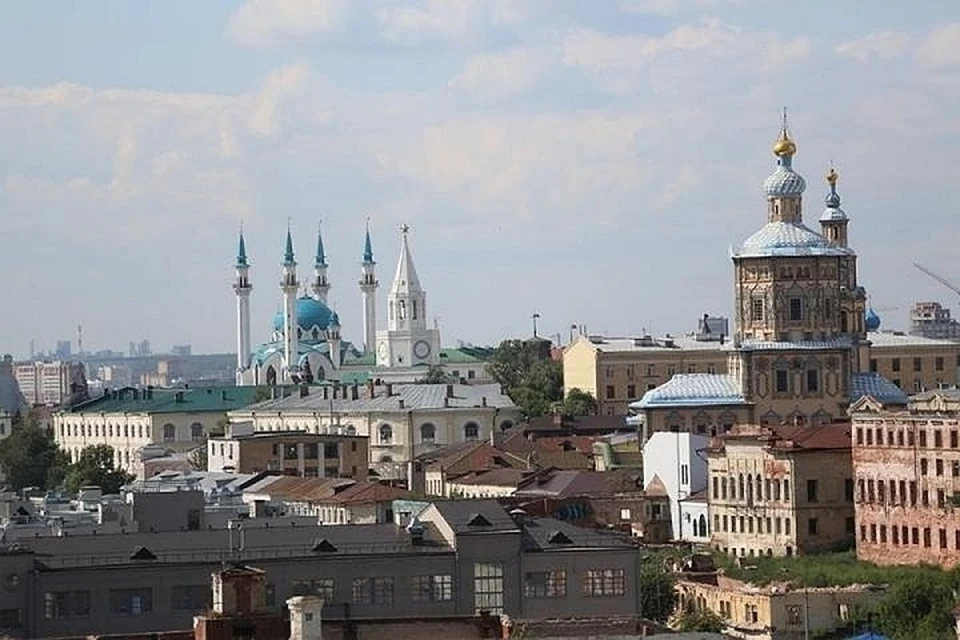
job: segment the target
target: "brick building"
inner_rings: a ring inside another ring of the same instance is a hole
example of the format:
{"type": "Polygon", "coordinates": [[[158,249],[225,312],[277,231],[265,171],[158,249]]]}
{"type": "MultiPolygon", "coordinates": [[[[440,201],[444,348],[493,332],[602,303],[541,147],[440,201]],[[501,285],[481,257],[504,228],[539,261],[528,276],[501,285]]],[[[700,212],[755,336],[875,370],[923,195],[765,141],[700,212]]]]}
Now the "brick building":
{"type": "Polygon", "coordinates": [[[789,555],[829,550],[854,541],[854,488],[852,472],[849,425],[843,423],[801,427],[769,426],[738,426],[727,436],[717,439],[708,452],[709,494],[709,509],[712,522],[711,546],[739,556],[770,555],[789,555]]]}
{"type": "Polygon", "coordinates": [[[857,558],[879,564],[933,564],[950,567],[960,564],[960,462],[960,391],[944,389],[927,392],[914,396],[907,407],[893,410],[866,401],[856,404],[853,416],[853,468],[856,480],[857,558]]]}

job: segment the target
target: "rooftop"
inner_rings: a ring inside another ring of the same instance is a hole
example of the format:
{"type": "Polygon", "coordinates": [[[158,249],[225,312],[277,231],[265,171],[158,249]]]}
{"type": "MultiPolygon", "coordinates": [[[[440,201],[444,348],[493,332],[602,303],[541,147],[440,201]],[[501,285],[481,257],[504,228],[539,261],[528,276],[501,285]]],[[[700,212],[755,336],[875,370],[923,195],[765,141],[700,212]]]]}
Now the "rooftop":
{"type": "Polygon", "coordinates": [[[258,391],[257,387],[247,386],[229,387],[155,388],[139,389],[128,387],[116,390],[107,391],[101,396],[76,405],[66,411],[66,413],[141,413],[224,412],[239,409],[253,403],[258,391]]]}
{"type": "Polygon", "coordinates": [[[863,397],[868,396],[885,405],[906,405],[909,399],[907,394],[891,381],[876,373],[854,373],[851,378],[851,401],[855,402],[863,397]]]}
{"type": "Polygon", "coordinates": [[[883,348],[886,347],[939,347],[950,346],[956,348],[960,348],[960,342],[950,340],[936,339],[913,335],[898,331],[880,331],[867,333],[867,337],[873,347],[883,348]]]}
{"type": "Polygon", "coordinates": [[[735,426],[731,432],[717,439],[713,448],[715,451],[722,450],[725,442],[748,441],[764,442],[765,448],[781,451],[805,451],[842,450],[851,448],[851,428],[849,423],[829,423],[818,425],[797,426],[741,425],[735,426]]]}
{"type": "Polygon", "coordinates": [[[691,334],[680,336],[669,335],[655,338],[649,335],[639,336],[605,336],[599,335],[581,336],[577,338],[577,342],[584,341],[589,342],[596,350],[604,352],[630,352],[701,351],[713,352],[726,351],[732,348],[730,341],[699,341],[691,334]]]}
{"type": "Polygon", "coordinates": [[[724,374],[679,374],[675,375],[667,382],[654,389],[647,391],[641,399],[631,404],[631,408],[647,409],[651,408],[664,407],[744,405],[746,402],[738,381],[735,376],[724,374]]]}

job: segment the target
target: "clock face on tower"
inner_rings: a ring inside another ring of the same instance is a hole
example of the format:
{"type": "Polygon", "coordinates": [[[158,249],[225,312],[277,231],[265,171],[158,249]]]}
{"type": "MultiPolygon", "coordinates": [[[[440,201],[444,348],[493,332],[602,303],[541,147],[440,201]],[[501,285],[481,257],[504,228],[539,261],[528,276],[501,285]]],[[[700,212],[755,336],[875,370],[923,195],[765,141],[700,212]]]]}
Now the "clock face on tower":
{"type": "Polygon", "coordinates": [[[427,358],[430,354],[431,350],[430,345],[427,341],[421,340],[414,343],[414,355],[418,358],[423,359],[427,358]]]}
{"type": "Polygon", "coordinates": [[[386,342],[380,342],[378,345],[377,350],[379,357],[384,360],[388,358],[388,347],[386,342]]]}

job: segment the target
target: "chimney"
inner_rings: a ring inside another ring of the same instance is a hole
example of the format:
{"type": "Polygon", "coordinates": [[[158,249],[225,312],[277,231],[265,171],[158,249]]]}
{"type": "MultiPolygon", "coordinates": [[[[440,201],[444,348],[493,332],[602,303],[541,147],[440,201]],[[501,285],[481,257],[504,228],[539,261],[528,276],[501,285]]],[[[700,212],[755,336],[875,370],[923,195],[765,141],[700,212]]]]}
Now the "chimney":
{"type": "Polygon", "coordinates": [[[175,395],[175,402],[178,403],[183,403],[184,401],[184,392],[182,391],[177,391],[175,395]]]}
{"type": "Polygon", "coordinates": [[[454,385],[452,384],[447,384],[446,387],[446,397],[449,398],[453,398],[454,396],[454,385]]]}
{"type": "Polygon", "coordinates": [[[321,614],[324,603],[323,599],[315,595],[306,595],[293,597],[286,600],[290,618],[290,631],[289,640],[322,640],[322,619],[321,614]]]}
{"type": "Polygon", "coordinates": [[[359,399],[359,385],[355,383],[355,384],[352,385],[351,392],[351,399],[355,401],[359,399]]]}

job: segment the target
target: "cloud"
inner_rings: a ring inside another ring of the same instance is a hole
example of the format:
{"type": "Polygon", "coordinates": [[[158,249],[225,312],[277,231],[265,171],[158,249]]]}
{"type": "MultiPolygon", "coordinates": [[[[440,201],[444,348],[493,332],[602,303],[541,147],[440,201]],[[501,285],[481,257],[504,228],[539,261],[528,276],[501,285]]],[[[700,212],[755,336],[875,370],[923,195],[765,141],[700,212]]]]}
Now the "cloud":
{"type": "Polygon", "coordinates": [[[874,61],[886,62],[900,57],[906,50],[910,42],[910,36],[902,32],[888,30],[869,34],[858,39],[842,43],[836,47],[836,51],[839,55],[851,58],[863,63],[874,61]]]}
{"type": "Polygon", "coordinates": [[[449,41],[469,40],[488,29],[509,27],[518,24],[528,15],[527,10],[530,4],[529,0],[400,0],[386,3],[377,10],[376,16],[380,26],[382,37],[391,41],[406,44],[414,44],[433,39],[449,41]]]}
{"type": "Polygon", "coordinates": [[[917,60],[923,65],[931,67],[944,67],[960,65],[960,23],[952,23],[937,28],[930,32],[924,40],[917,48],[916,53],[917,60]]]}
{"type": "Polygon", "coordinates": [[[725,5],[742,5],[755,0],[621,0],[620,8],[625,13],[654,15],[661,16],[673,16],[685,12],[694,12],[709,9],[717,9],[725,5]]]}
{"type": "Polygon", "coordinates": [[[467,60],[461,72],[449,81],[449,88],[489,97],[502,97],[518,93],[530,88],[542,75],[549,63],[544,52],[536,49],[519,48],[501,52],[482,54],[471,57],[467,60]]]}
{"type": "Polygon", "coordinates": [[[280,113],[284,100],[296,95],[303,90],[306,83],[310,77],[311,70],[309,64],[301,61],[283,67],[273,72],[268,76],[254,102],[252,111],[247,121],[248,128],[257,135],[264,136],[271,136],[276,134],[280,128],[280,113]]]}
{"type": "Polygon", "coordinates": [[[326,34],[336,32],[342,25],[347,15],[350,0],[246,0],[229,18],[226,27],[226,34],[234,41],[247,46],[262,46],[272,44],[289,37],[301,37],[318,34],[326,34]]]}

